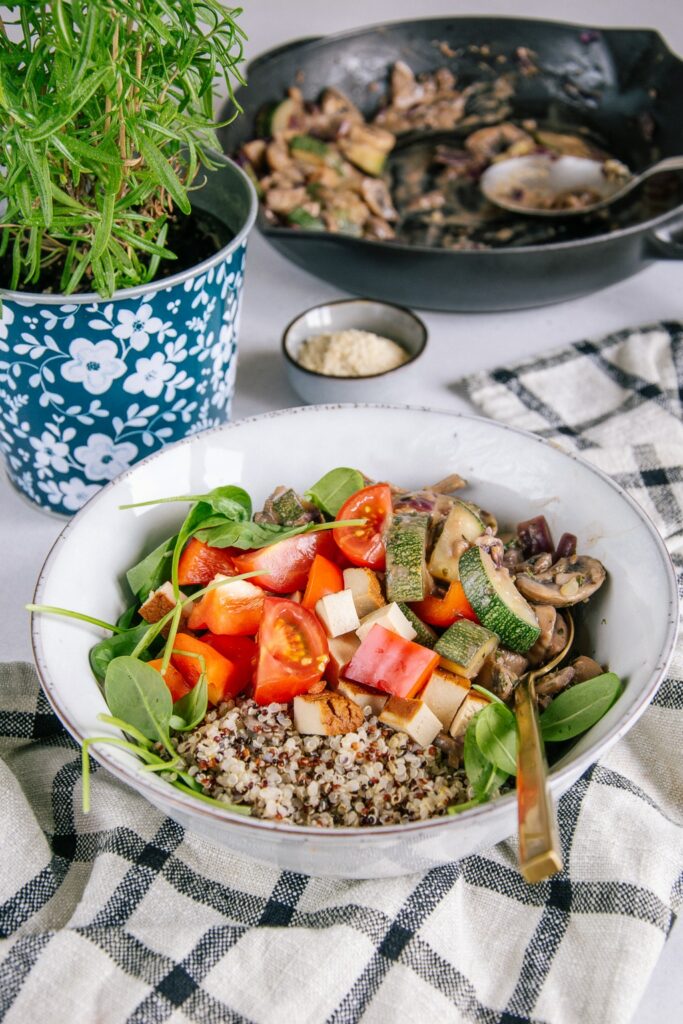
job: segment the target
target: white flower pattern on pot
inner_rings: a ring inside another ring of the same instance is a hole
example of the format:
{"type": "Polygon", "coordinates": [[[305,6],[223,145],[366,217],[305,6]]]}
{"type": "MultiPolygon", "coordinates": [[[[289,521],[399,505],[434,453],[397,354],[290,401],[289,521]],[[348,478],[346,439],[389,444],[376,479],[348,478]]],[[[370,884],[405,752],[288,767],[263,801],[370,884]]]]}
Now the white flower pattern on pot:
{"type": "Polygon", "coordinates": [[[118,324],[113,331],[115,337],[130,343],[131,347],[137,351],[143,351],[149,343],[151,336],[158,335],[164,328],[169,329],[159,317],[153,315],[153,307],[147,303],[143,303],[136,312],[129,309],[122,309],[117,313],[118,324]]]}
{"type": "Polygon", "coordinates": [[[245,250],[244,243],[217,268],[176,285],[161,285],[141,296],[80,303],[43,304],[31,295],[24,301],[3,299],[0,315],[0,452],[4,455],[11,480],[32,500],[59,513],[72,514],[105,483],[141,457],[168,443],[222,423],[228,419],[236,368],[236,330],[245,250]]]}
{"type": "Polygon", "coordinates": [[[0,311],[0,339],[5,340],[8,338],[8,327],[12,325],[14,321],[14,311],[4,302],[0,311]]]}
{"type": "Polygon", "coordinates": [[[86,445],[75,448],[74,455],[76,461],[83,465],[86,478],[90,480],[111,480],[129,467],[138,454],[138,447],[130,442],[117,443],[106,434],[96,433],[91,434],[86,445]]]}
{"type": "Polygon", "coordinates": [[[162,352],[154,352],[150,358],[142,357],[137,359],[135,364],[136,372],[127,378],[124,383],[124,390],[131,394],[138,394],[143,393],[150,398],[159,398],[165,386],[175,375],[176,369],[173,363],[167,362],[162,352]]]}
{"type": "Polygon", "coordinates": [[[59,489],[61,493],[61,502],[67,510],[75,512],[79,510],[100,488],[94,484],[86,484],[79,478],[73,477],[66,481],[61,481],[59,485],[59,489]]]}
{"type": "Polygon", "coordinates": [[[71,383],[80,383],[88,393],[100,395],[108,391],[113,381],[126,373],[126,363],[119,357],[117,344],[109,339],[93,343],[85,338],[77,338],[72,341],[69,347],[71,359],[62,365],[61,372],[64,379],[71,383]]]}
{"type": "Polygon", "coordinates": [[[51,468],[58,472],[67,472],[69,468],[69,445],[57,437],[49,430],[45,430],[39,438],[29,438],[29,442],[35,450],[35,466],[39,469],[51,468]]]}

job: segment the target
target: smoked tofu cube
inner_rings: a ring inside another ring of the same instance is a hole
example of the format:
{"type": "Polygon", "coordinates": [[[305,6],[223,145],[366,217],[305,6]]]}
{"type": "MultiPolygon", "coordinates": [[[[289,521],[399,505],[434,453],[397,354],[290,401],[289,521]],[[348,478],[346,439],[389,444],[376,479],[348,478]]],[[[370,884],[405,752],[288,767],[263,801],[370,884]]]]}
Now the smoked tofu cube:
{"type": "Polygon", "coordinates": [[[380,608],[364,617],[356,631],[358,638],[363,641],[374,625],[378,624],[390,631],[408,640],[412,641],[417,635],[416,631],[396,603],[392,602],[380,608]]]}
{"type": "Polygon", "coordinates": [[[400,698],[392,696],[387,702],[382,712],[379,716],[379,721],[398,731],[405,731],[414,742],[424,747],[430,745],[441,730],[441,722],[425,703],[421,700],[400,698]]]}
{"type": "Polygon", "coordinates": [[[344,590],[339,592],[326,595],[316,602],[315,611],[325,628],[329,637],[337,637],[355,630],[360,626],[359,619],[355,607],[351,590],[344,590]]]}
{"type": "MultiPolygon", "coordinates": [[[[156,590],[152,592],[139,609],[140,616],[150,624],[156,623],[175,607],[176,603],[174,596],[172,583],[168,581],[156,590]]],[[[185,623],[194,605],[188,605],[181,614],[181,623],[185,623]]],[[[179,595],[181,601],[187,600],[187,596],[180,590],[179,595]]]]}
{"type": "Polygon", "coordinates": [[[439,719],[444,730],[448,731],[455,715],[467,697],[471,685],[469,680],[441,668],[437,668],[431,676],[420,697],[439,719]]]}
{"type": "Polygon", "coordinates": [[[473,716],[490,703],[486,697],[477,693],[469,693],[456,713],[449,730],[452,737],[455,738],[464,737],[467,728],[473,716]]]}
{"type": "Polygon", "coordinates": [[[339,735],[356,731],[364,722],[363,710],[355,703],[337,692],[326,691],[318,694],[309,693],[293,697],[293,714],[294,726],[301,735],[319,735],[326,736],[339,735]]]}
{"type": "Polygon", "coordinates": [[[347,568],[343,570],[344,586],[351,591],[358,617],[361,619],[384,606],[385,602],[377,576],[373,571],[367,568],[347,568]]]}
{"type": "Polygon", "coordinates": [[[360,641],[354,631],[328,640],[329,660],[325,673],[327,679],[333,687],[337,685],[341,676],[343,676],[344,670],[360,645],[360,641]]]}
{"type": "Polygon", "coordinates": [[[337,687],[337,692],[342,694],[355,703],[362,709],[369,706],[373,714],[378,718],[390,697],[386,694],[381,693],[363,685],[341,678],[337,687]]]}

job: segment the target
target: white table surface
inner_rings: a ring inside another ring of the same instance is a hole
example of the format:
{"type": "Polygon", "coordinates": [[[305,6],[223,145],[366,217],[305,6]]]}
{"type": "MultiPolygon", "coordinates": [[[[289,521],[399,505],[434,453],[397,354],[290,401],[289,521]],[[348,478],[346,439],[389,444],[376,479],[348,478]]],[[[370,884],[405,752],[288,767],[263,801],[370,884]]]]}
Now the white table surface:
{"type": "MultiPolygon", "coordinates": [[[[541,309],[488,315],[423,313],[431,337],[416,378],[415,403],[445,409],[468,411],[468,405],[453,392],[451,384],[461,376],[573,341],[656,319],[677,319],[683,317],[683,266],[663,261],[622,283],[582,299],[541,309]]],[[[419,6],[404,0],[349,0],[333,5],[327,0],[298,0],[286,5],[280,0],[256,0],[247,4],[241,21],[249,36],[247,57],[288,39],[343,30],[384,20],[444,14],[493,14],[535,17],[571,17],[571,21],[657,28],[676,52],[683,53],[683,16],[678,0],[604,0],[599,6],[589,0],[575,0],[570,9],[551,0],[464,3],[459,0],[432,0],[419,6]]],[[[255,234],[250,239],[240,337],[240,357],[233,413],[235,418],[300,404],[285,380],[279,350],[281,331],[295,314],[313,304],[345,294],[288,263],[255,234]]],[[[15,493],[4,477],[0,477],[0,523],[4,584],[0,596],[0,660],[31,660],[27,617],[22,605],[31,600],[34,582],[47,552],[63,523],[33,508],[15,493]]],[[[683,984],[679,967],[683,959],[683,925],[675,927],[633,1020],[639,1024],[658,1024],[683,1020],[683,984]]]]}

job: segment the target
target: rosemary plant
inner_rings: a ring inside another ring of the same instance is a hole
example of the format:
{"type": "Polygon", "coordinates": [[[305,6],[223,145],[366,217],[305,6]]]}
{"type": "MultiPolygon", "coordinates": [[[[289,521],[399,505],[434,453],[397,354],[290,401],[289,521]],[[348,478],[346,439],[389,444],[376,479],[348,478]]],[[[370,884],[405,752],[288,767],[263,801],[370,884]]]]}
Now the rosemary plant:
{"type": "Polygon", "coordinates": [[[201,167],[213,167],[209,151],[215,145],[213,103],[215,81],[222,77],[235,108],[233,81],[243,82],[239,71],[244,33],[236,22],[242,10],[225,8],[219,0],[23,0],[3,7],[0,19],[0,257],[9,269],[3,287],[39,289],[46,269],[64,294],[94,289],[107,297],[116,289],[145,283],[155,278],[160,260],[175,258],[165,245],[170,216],[190,213],[190,190],[202,186],[201,167]]]}

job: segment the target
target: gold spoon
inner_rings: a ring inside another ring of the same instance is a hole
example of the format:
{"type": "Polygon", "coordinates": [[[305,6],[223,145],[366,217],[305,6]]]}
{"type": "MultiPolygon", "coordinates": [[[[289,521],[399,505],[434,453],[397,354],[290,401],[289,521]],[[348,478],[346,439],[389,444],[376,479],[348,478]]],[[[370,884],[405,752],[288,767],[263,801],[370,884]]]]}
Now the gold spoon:
{"type": "Polygon", "coordinates": [[[571,615],[566,611],[569,634],[567,642],[561,652],[546,664],[522,677],[515,691],[515,705],[518,733],[517,760],[517,783],[519,866],[526,881],[532,883],[541,881],[555,874],[563,868],[556,813],[548,783],[547,766],[536,706],[535,683],[563,660],[571,647],[574,637],[574,624],[571,615]]]}

